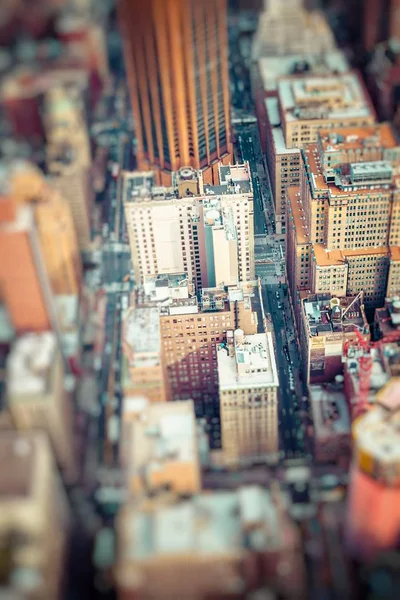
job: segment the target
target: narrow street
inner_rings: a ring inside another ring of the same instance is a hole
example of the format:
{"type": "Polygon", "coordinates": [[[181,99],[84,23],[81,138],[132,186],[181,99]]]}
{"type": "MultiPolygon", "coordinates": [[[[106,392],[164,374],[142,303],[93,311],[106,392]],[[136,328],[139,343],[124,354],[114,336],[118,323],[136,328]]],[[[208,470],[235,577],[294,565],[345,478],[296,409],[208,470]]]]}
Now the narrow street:
{"type": "MultiPolygon", "coordinates": [[[[101,403],[101,410],[98,423],[98,453],[99,463],[111,467],[115,464],[119,452],[120,420],[122,398],[120,382],[121,342],[121,330],[123,297],[129,294],[132,288],[130,277],[131,265],[130,252],[127,240],[122,199],[122,188],[120,178],[111,176],[108,172],[106,180],[106,187],[103,195],[102,212],[102,243],[99,287],[107,293],[107,303],[105,321],[105,339],[101,361],[101,367],[98,373],[98,385],[101,403]]],[[[113,87],[103,100],[110,121],[115,113],[118,119],[107,139],[110,160],[112,164],[118,164],[119,171],[132,168],[134,164],[131,142],[132,134],[128,120],[127,97],[124,79],[114,81],[113,87]]]]}
{"type": "Polygon", "coordinates": [[[280,383],[279,394],[279,424],[280,448],[285,459],[304,457],[304,427],[298,413],[301,409],[302,391],[300,369],[300,359],[294,339],[294,323],[284,285],[284,252],[283,243],[274,237],[271,194],[268,176],[265,171],[257,125],[236,125],[236,151],[239,159],[249,161],[253,181],[254,199],[254,219],[256,274],[260,276],[263,284],[263,299],[266,313],[270,314],[274,330],[276,357],[280,383]]]}

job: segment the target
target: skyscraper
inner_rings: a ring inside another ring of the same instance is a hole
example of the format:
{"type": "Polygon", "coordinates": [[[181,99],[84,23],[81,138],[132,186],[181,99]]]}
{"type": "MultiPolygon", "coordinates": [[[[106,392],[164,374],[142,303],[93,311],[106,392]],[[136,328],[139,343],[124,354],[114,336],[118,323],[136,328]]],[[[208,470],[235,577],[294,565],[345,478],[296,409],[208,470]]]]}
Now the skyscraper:
{"type": "Polygon", "coordinates": [[[125,0],[119,2],[121,27],[124,34],[124,45],[132,108],[134,116],[138,142],[137,160],[140,169],[155,168],[159,183],[169,183],[170,172],[187,165],[204,171],[204,182],[211,182],[217,174],[217,164],[221,159],[226,164],[230,162],[232,154],[230,130],[227,53],[226,0],[205,0],[198,2],[189,0],[125,0]]]}
{"type": "Polygon", "coordinates": [[[167,187],[154,186],[153,173],[125,173],[123,193],[125,214],[136,281],[143,283],[148,276],[177,273],[186,273],[190,281],[195,283],[197,291],[203,287],[221,287],[255,279],[253,211],[253,194],[248,164],[219,167],[219,185],[204,185],[200,172],[185,167],[173,176],[175,186],[167,187]]]}
{"type": "Polygon", "coordinates": [[[371,127],[351,127],[320,131],[317,143],[308,144],[302,152],[303,167],[300,187],[288,186],[286,257],[288,284],[297,322],[299,322],[301,299],[309,294],[331,294],[337,297],[356,295],[363,290],[366,311],[383,305],[385,297],[398,295],[400,288],[400,267],[399,258],[400,228],[398,224],[400,214],[399,196],[395,173],[399,163],[400,149],[389,125],[382,124],[371,127]]]}
{"type": "Polygon", "coordinates": [[[279,443],[278,435],[277,392],[279,385],[271,332],[245,336],[242,329],[227,331],[226,343],[217,345],[217,356],[222,437],[222,442],[225,461],[230,465],[250,463],[255,460],[269,460],[273,461],[277,460],[279,443]]]}

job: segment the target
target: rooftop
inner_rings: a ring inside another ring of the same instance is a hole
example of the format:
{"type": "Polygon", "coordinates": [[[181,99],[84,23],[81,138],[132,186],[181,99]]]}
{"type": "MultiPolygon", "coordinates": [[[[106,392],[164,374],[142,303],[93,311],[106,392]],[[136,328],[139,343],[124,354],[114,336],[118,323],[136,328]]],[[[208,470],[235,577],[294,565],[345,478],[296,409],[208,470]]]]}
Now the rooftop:
{"type": "MultiPolygon", "coordinates": [[[[243,194],[252,194],[252,186],[248,161],[242,164],[219,166],[219,184],[214,185],[201,183],[199,187],[201,192],[198,196],[192,193],[179,199],[179,191],[176,185],[169,187],[155,185],[154,174],[151,172],[124,172],[123,197],[125,202],[155,201],[180,199],[182,201],[194,198],[202,202],[206,196],[221,196],[243,194]]],[[[191,178],[196,172],[188,168],[191,178]]]]}
{"type": "Polygon", "coordinates": [[[149,366],[159,361],[160,345],[160,335],[159,310],[157,306],[133,308],[129,310],[124,324],[124,341],[132,353],[134,363],[140,362],[141,366],[149,366]]]}
{"type": "Polygon", "coordinates": [[[337,75],[298,77],[286,77],[280,79],[278,83],[278,90],[281,107],[287,121],[298,121],[316,119],[342,120],[344,118],[363,118],[374,122],[374,116],[370,102],[358,76],[354,71],[337,75]]]}
{"type": "Polygon", "coordinates": [[[0,480],[0,504],[11,499],[15,500],[19,498],[25,500],[33,491],[34,478],[38,475],[37,470],[39,452],[43,451],[42,447],[46,442],[45,436],[37,432],[26,433],[2,431],[0,438],[0,455],[1,459],[0,480]]]}
{"type": "MultiPolygon", "coordinates": [[[[365,454],[372,457],[382,468],[379,472],[381,476],[385,477],[385,469],[393,465],[396,469],[398,474],[398,466],[400,463],[400,413],[399,409],[400,379],[398,379],[394,382],[389,382],[381,391],[379,397],[380,403],[354,422],[353,429],[353,433],[356,447],[365,454]],[[391,407],[389,409],[384,407],[384,405],[391,407]]],[[[398,476],[395,471],[391,473],[387,473],[389,477],[398,476]]]]}
{"type": "Polygon", "coordinates": [[[329,294],[318,294],[320,295],[308,296],[302,302],[303,308],[303,312],[308,328],[308,332],[310,336],[319,336],[328,335],[331,333],[353,333],[356,329],[363,332],[368,326],[363,307],[363,299],[362,295],[337,298],[329,294]]]}
{"type": "Polygon", "coordinates": [[[217,351],[219,386],[220,391],[244,389],[275,387],[279,386],[274,350],[271,333],[260,333],[244,336],[240,329],[234,333],[241,332],[240,337],[236,337],[234,343],[231,336],[233,348],[228,341],[228,345],[218,345],[217,351]]]}
{"type": "Polygon", "coordinates": [[[143,398],[125,397],[123,404],[124,421],[129,421],[132,427],[127,449],[128,469],[130,476],[140,477],[150,486],[156,482],[160,484],[170,483],[172,488],[174,479],[179,479],[183,475],[176,469],[186,464],[194,469],[193,478],[194,489],[198,489],[199,485],[198,446],[194,406],[192,401],[185,401],[150,403],[143,398]]]}
{"type": "Polygon", "coordinates": [[[284,137],[279,110],[278,97],[267,97],[264,101],[268,118],[272,128],[272,134],[275,147],[275,152],[278,154],[299,154],[300,150],[296,148],[287,148],[284,137]]]}
{"type": "Polygon", "coordinates": [[[378,325],[380,331],[383,338],[398,331],[400,332],[400,299],[399,295],[394,297],[385,299],[385,307],[377,308],[375,311],[375,321],[378,325]]]}
{"type": "Polygon", "coordinates": [[[251,181],[249,167],[249,163],[245,161],[245,163],[233,165],[220,165],[218,170],[219,176],[220,185],[227,185],[231,181],[235,183],[246,185],[250,185],[251,181]]]}
{"type": "Polygon", "coordinates": [[[7,376],[8,392],[10,396],[24,395],[28,396],[41,394],[45,394],[48,390],[50,374],[57,348],[56,336],[51,332],[47,332],[38,334],[34,333],[26,334],[16,339],[13,345],[7,361],[7,376]]]}
{"type": "Polygon", "coordinates": [[[358,249],[328,250],[321,244],[314,244],[313,248],[316,264],[321,267],[331,267],[337,265],[342,265],[346,264],[347,260],[355,257],[379,255],[380,256],[388,256],[389,251],[387,247],[367,247],[358,249]]]}
{"type": "Polygon", "coordinates": [[[276,92],[277,88],[278,78],[298,74],[307,75],[316,74],[324,74],[337,72],[344,73],[349,70],[349,65],[345,54],[339,50],[331,50],[322,54],[314,55],[295,54],[283,56],[269,56],[261,57],[258,62],[261,77],[265,91],[271,93],[276,92]]]}
{"type": "Polygon", "coordinates": [[[179,274],[161,274],[147,277],[143,286],[144,294],[148,297],[150,301],[162,301],[170,298],[172,299],[189,298],[189,285],[188,278],[186,273],[181,273],[179,274]]]}
{"type": "Polygon", "coordinates": [[[217,491],[211,494],[206,493],[194,496],[189,500],[160,504],[156,509],[130,510],[127,515],[127,521],[123,524],[130,536],[131,542],[128,548],[129,558],[138,561],[147,560],[157,557],[171,557],[196,555],[203,558],[234,555],[248,547],[256,551],[279,548],[283,542],[282,533],[279,526],[280,521],[278,512],[269,492],[261,487],[247,486],[235,491],[217,491]]]}
{"type": "Polygon", "coordinates": [[[204,214],[204,224],[208,226],[224,229],[226,240],[236,240],[237,236],[235,218],[232,208],[224,207],[222,205],[219,197],[213,197],[209,198],[204,198],[203,202],[204,214]]]}
{"type": "Polygon", "coordinates": [[[377,123],[379,124],[369,126],[357,127],[340,128],[338,132],[330,130],[319,130],[319,139],[324,151],[333,152],[343,150],[363,150],[376,147],[388,149],[397,147],[398,143],[391,123],[377,123]]]}
{"type": "Polygon", "coordinates": [[[306,171],[310,185],[312,194],[316,192],[320,193],[324,193],[331,198],[338,196],[360,195],[362,193],[369,195],[372,188],[374,191],[378,189],[385,190],[389,190],[393,180],[393,169],[390,161],[369,161],[357,163],[343,164],[332,169],[324,169],[319,151],[318,143],[312,143],[307,145],[302,154],[306,171]]]}
{"type": "Polygon", "coordinates": [[[321,385],[314,384],[309,386],[310,397],[315,434],[318,439],[324,438],[328,438],[333,435],[337,435],[350,434],[351,429],[350,424],[350,419],[346,399],[341,386],[330,383],[326,383],[321,385]]]}

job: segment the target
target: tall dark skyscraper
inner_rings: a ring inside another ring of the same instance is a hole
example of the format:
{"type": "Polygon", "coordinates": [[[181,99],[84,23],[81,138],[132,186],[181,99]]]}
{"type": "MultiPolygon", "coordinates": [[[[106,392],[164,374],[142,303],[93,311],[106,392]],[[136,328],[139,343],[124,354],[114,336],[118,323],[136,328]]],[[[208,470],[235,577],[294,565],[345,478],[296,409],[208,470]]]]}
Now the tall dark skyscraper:
{"type": "Polygon", "coordinates": [[[186,166],[204,170],[204,180],[211,182],[217,173],[217,163],[222,160],[225,164],[231,162],[232,152],[230,132],[229,95],[227,53],[228,49],[226,0],[121,0],[119,6],[131,100],[138,143],[137,159],[139,169],[155,169],[159,183],[169,183],[170,172],[186,166]]]}

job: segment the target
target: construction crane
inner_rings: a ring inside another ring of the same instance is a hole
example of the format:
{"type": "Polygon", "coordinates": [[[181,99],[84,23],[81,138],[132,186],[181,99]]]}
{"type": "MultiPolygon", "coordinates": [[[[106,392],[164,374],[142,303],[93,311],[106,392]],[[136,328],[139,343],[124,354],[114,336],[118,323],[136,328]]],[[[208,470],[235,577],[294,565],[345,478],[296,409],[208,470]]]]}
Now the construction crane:
{"type": "Polygon", "coordinates": [[[362,336],[358,329],[354,332],[357,338],[357,342],[353,340],[348,340],[345,344],[344,349],[344,353],[347,357],[349,348],[357,344],[362,351],[362,354],[359,359],[359,381],[358,400],[352,411],[352,419],[355,419],[368,410],[369,400],[370,384],[373,361],[372,352],[374,348],[380,349],[382,345],[400,341],[400,329],[389,333],[380,340],[376,342],[370,342],[362,336]]]}

